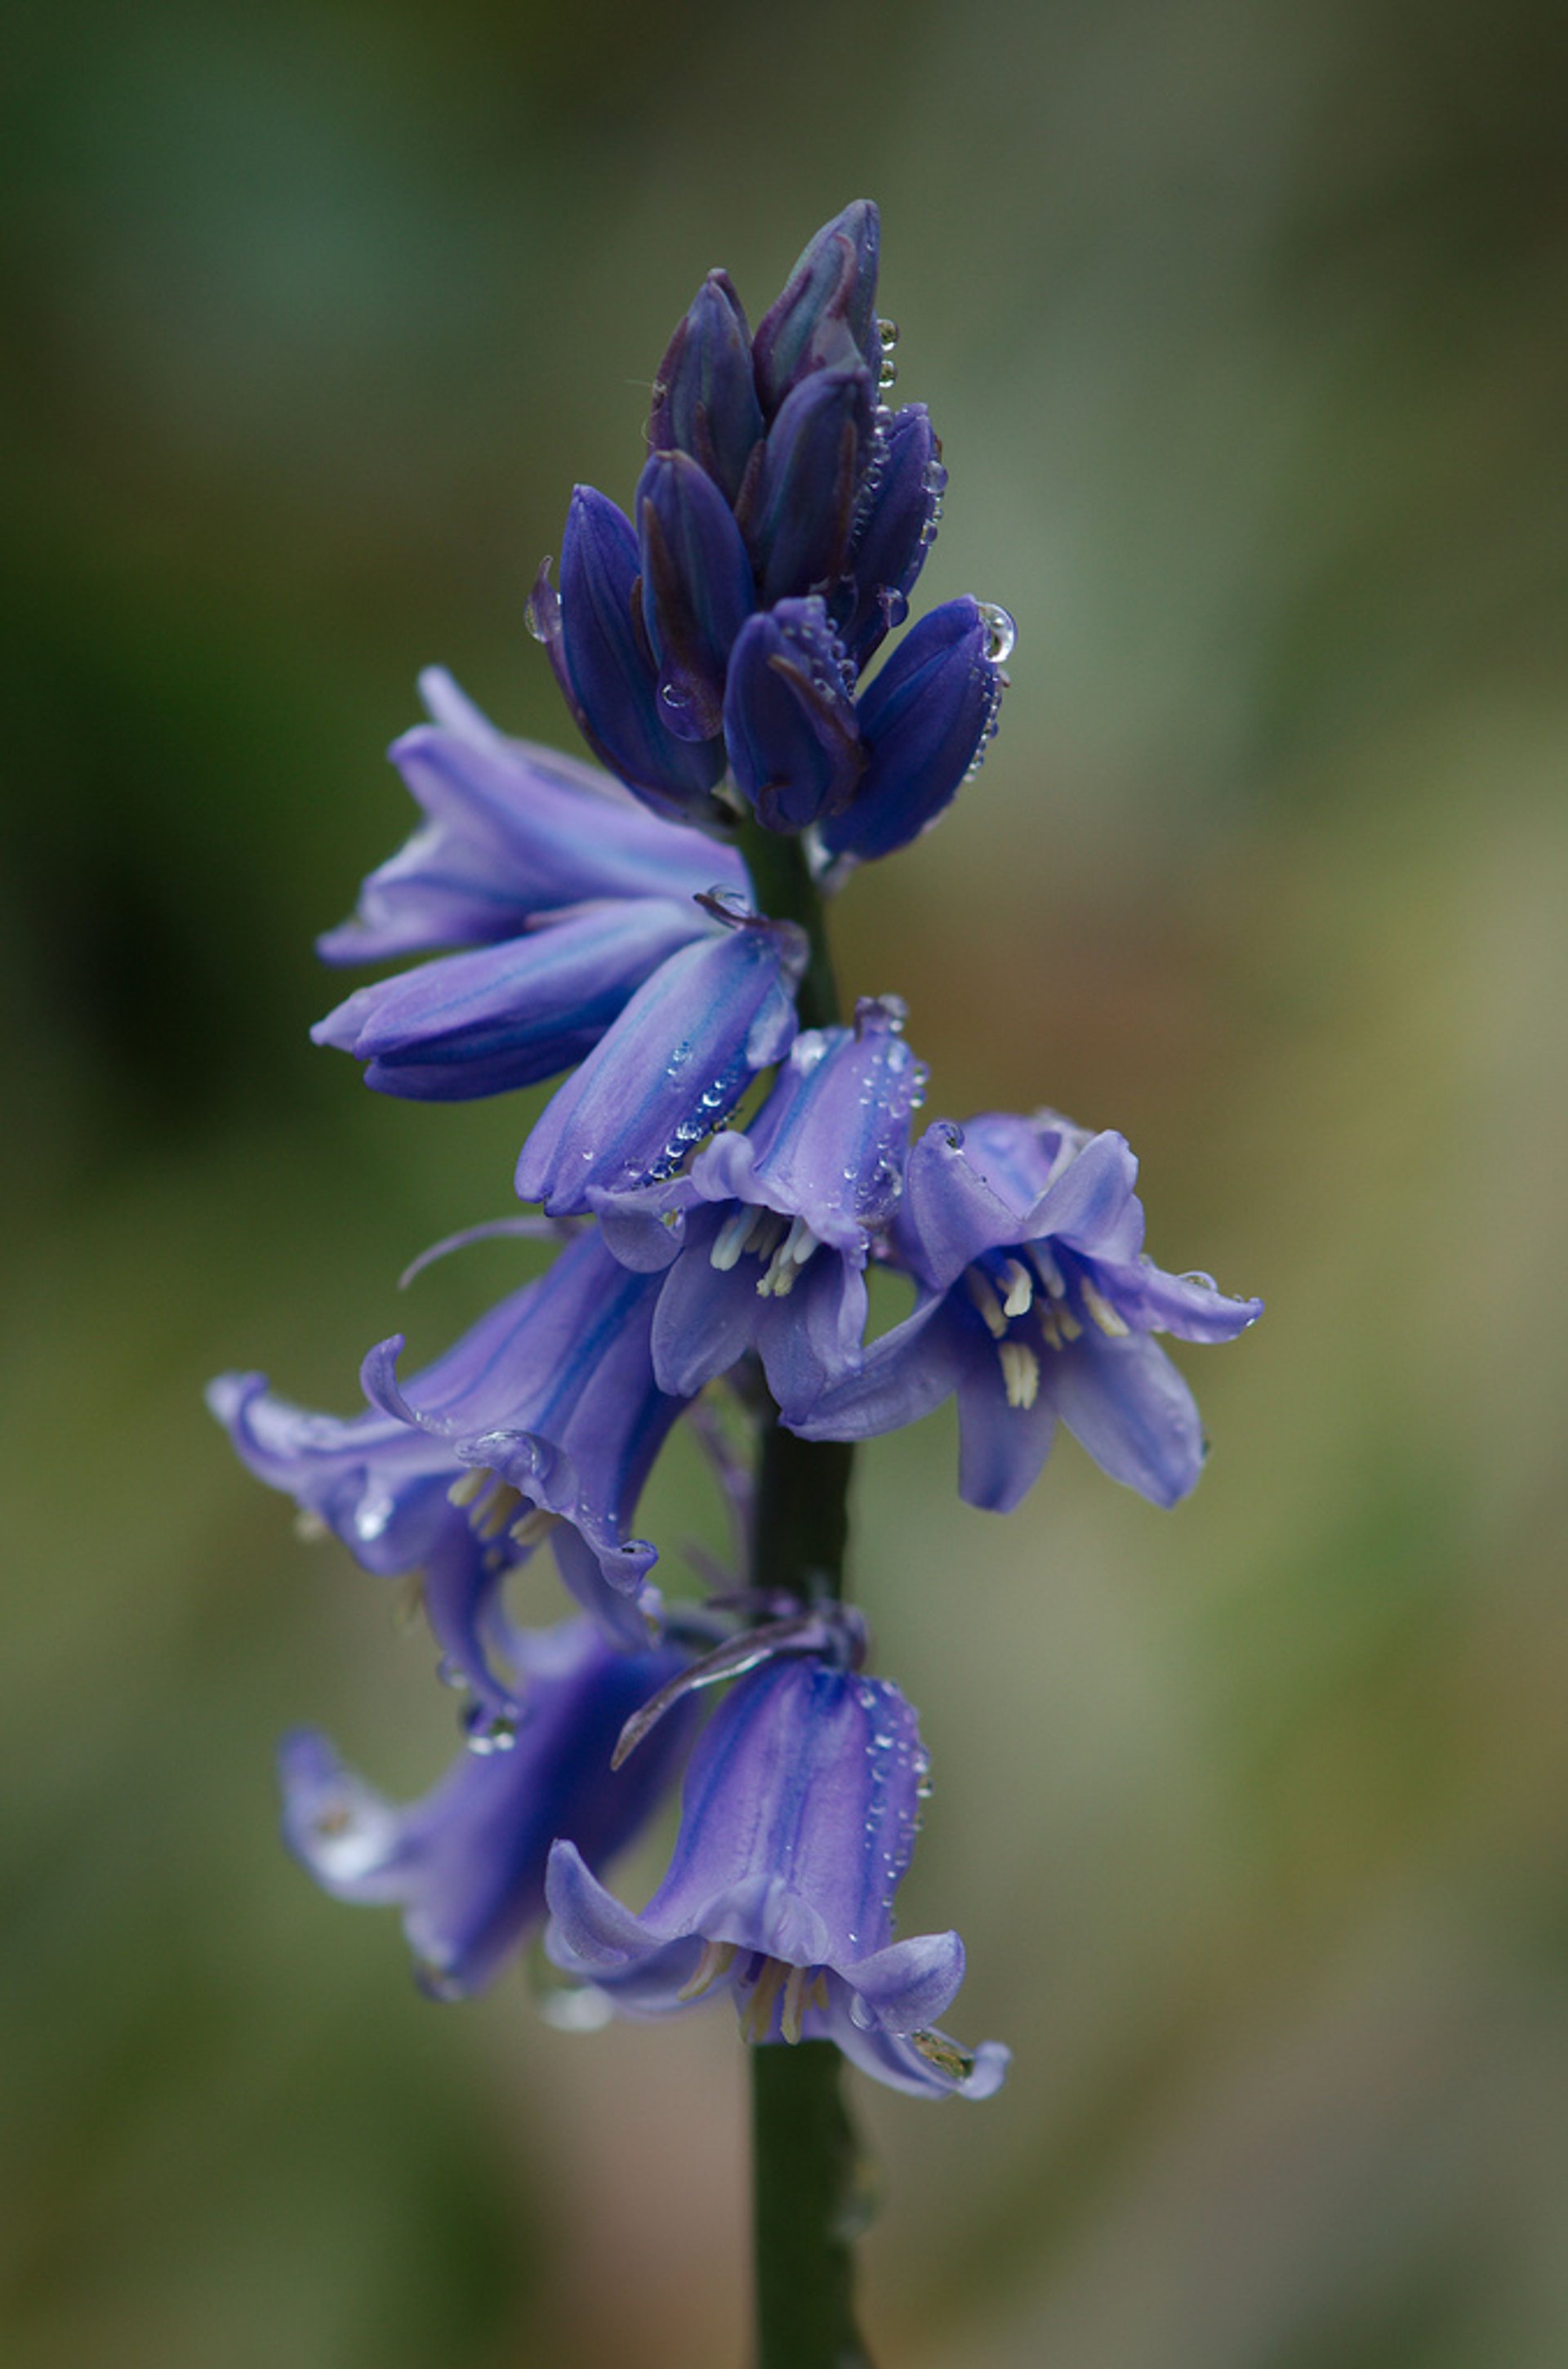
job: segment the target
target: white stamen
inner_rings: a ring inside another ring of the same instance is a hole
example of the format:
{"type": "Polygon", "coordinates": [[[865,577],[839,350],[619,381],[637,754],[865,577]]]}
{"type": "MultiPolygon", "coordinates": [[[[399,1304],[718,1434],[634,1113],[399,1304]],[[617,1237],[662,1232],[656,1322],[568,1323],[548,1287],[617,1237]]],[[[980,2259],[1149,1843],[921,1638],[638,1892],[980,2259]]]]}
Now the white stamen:
{"type": "Polygon", "coordinates": [[[1093,1284],[1085,1279],[1082,1285],[1082,1299],[1091,1315],[1099,1326],[1109,1337],[1127,1336],[1130,1327],[1093,1284]]]}
{"type": "Polygon", "coordinates": [[[716,1270],[727,1273],[736,1265],[744,1249],[754,1220],[754,1212],[749,1205],[742,1205],[721,1226],[710,1249],[710,1264],[716,1270]]]}
{"type": "Polygon", "coordinates": [[[1046,1241],[1042,1240],[1028,1244],[1028,1253],[1048,1293],[1055,1300],[1065,1297],[1066,1285],[1059,1265],[1046,1241]]]}
{"type": "Polygon", "coordinates": [[[456,1507],[463,1508],[471,1505],[493,1482],[494,1477],[487,1468],[471,1468],[451,1484],[448,1493],[449,1501],[456,1507]]]}
{"type": "Polygon", "coordinates": [[[742,2020],[742,2031],[745,2038],[759,2044],[765,2040],[772,2020],[774,2003],[786,1977],[786,1967],[777,1958],[768,1958],[757,1981],[742,2020]]]}
{"type": "Polygon", "coordinates": [[[480,1540],[486,1542],[498,1539],[513,1521],[523,1501],[516,1489],[496,1476],[489,1490],[472,1508],[469,1516],[470,1527],[480,1540]]]}
{"type": "Polygon", "coordinates": [[[736,1955],[736,1945],[706,1941],[692,1975],[676,1995],[682,2001],[698,1998],[727,1973],[736,1955]]]}
{"type": "Polygon", "coordinates": [[[791,1222],[788,1233],[773,1253],[771,1264],[758,1282],[757,1288],[760,1296],[784,1298],[790,1294],[799,1273],[820,1245],[803,1218],[797,1217],[791,1222]]]}
{"type": "Polygon", "coordinates": [[[1068,1342],[1082,1338],[1083,1327],[1069,1308],[1064,1305],[1057,1310],[1057,1319],[1062,1334],[1068,1342]]]}
{"type": "Polygon", "coordinates": [[[533,1506],[511,1526],[509,1536],[519,1547],[531,1548],[540,1542],[556,1524],[561,1517],[544,1507],[533,1506]]]}
{"type": "Polygon", "coordinates": [[[1037,1398],[1040,1378],[1040,1364],[1033,1350],[1021,1342],[1010,1339],[998,1344],[998,1353],[1003,1374],[1008,1405],[1020,1410],[1028,1410],[1037,1398]]]}
{"type": "Polygon", "coordinates": [[[1006,1333],[1007,1320],[1001,1303],[988,1279],[979,1268],[972,1265],[965,1269],[966,1285],[973,1302],[992,1335],[1000,1341],[1006,1333]]]}
{"type": "Polygon", "coordinates": [[[1020,1260],[1014,1257],[1007,1259],[1002,1273],[1009,1288],[1003,1305],[1006,1317],[1012,1320],[1027,1313],[1033,1303],[1034,1288],[1030,1275],[1020,1260]]]}
{"type": "Polygon", "coordinates": [[[782,2037],[787,2044],[795,2045],[800,2042],[809,1969],[796,1966],[790,1969],[785,1985],[780,2024],[782,2037]]]}

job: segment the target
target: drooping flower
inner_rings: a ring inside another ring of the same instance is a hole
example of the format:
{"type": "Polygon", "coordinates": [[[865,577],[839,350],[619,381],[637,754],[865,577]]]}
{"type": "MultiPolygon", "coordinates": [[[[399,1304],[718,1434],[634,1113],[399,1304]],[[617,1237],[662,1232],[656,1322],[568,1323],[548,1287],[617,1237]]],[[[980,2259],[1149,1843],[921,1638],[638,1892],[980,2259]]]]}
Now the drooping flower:
{"type": "Polygon", "coordinates": [[[926,1074],[902,1037],[904,1009],[897,998],[862,999],[853,1024],[798,1035],[764,1104],[747,1131],[721,1134],[697,1154],[688,1172],[661,1187],[596,1198],[608,1244],[632,1265],[666,1274],[652,1325],[655,1374],[665,1389],[691,1397],[754,1348],[761,1356],[771,1392],[788,1422],[805,1415],[827,1390],[857,1368],[866,1319],[866,1261],[898,1206],[910,1122],[926,1074]]]}
{"type": "Polygon", "coordinates": [[[320,952],[334,964],[435,952],[439,959],[356,991],[316,1026],[313,1036],[367,1062],[367,1082],[380,1091],[421,1099],[470,1099],[539,1082],[581,1059],[663,961],[721,927],[695,899],[706,891],[746,896],[748,877],[735,850],[658,820],[615,782],[581,762],[500,735],[438,670],[420,680],[434,721],[403,736],[390,753],[427,818],[403,849],[365,880],[355,917],[320,940],[320,952]]]}
{"type": "Polygon", "coordinates": [[[396,1378],[401,1335],[372,1348],[361,1370],[369,1411],[346,1419],[304,1412],[272,1394],[261,1375],[226,1375],[212,1386],[209,1400],[246,1464],[335,1532],[368,1569],[387,1574],[420,1570],[430,1626],[456,1670],[495,1711],[509,1700],[494,1666],[491,1641],[501,1580],[546,1537],[566,1586],[618,1644],[643,1646],[656,1603],[646,1583],[656,1550],[626,1533],[641,1488],[681,1404],[655,1382],[648,1340],[658,1280],[629,1272],[591,1229],[568,1244],[544,1276],[507,1296],[433,1364],[402,1385],[396,1378]]]}
{"type": "Polygon", "coordinates": [[[515,1714],[503,1725],[482,1731],[429,1791],[407,1805],[393,1805],[343,1765],[326,1738],[313,1731],[295,1731],[279,1753],[286,1840],[324,1890],[352,1903],[398,1906],[421,1986],[436,1997],[453,1997],[481,1989],[545,1917],[544,1875],[551,1845],[566,1836],[596,1871],[633,1840],[663,1798],[689,1739],[692,1706],[678,1701],[621,1769],[611,1767],[615,1742],[629,1714],[679,1672],[683,1655],[669,1647],[633,1654],[613,1650],[586,1619],[544,1631],[510,1632],[508,1655],[518,1670],[515,1714]]]}
{"type": "Polygon", "coordinates": [[[1138,1165],[1122,1136],[1090,1133],[1050,1113],[1032,1119],[992,1114],[960,1127],[939,1121],[914,1146],[891,1238],[894,1256],[920,1287],[915,1310],[869,1349],[858,1372],[825,1394],[797,1429],[807,1437],[862,1438],[902,1427],[956,1392],[960,1425],[960,1491],[967,1503],[1005,1512],[1018,1504],[1041,1471],[1059,1418],[1108,1473],[1162,1506],[1175,1504],[1196,1484],[1207,1448],[1190,1389],[1151,1336],[1160,1332],[1198,1343],[1230,1340],[1257,1319],[1262,1302],[1224,1297],[1207,1276],[1168,1276],[1143,1253],[1144,1211],[1134,1191],[1138,1165]]]}
{"type": "Polygon", "coordinates": [[[718,926],[664,962],[635,993],[609,1031],[556,1093],[529,1135],[518,1163],[515,1186],[521,1198],[542,1202],[554,1216],[584,1211],[596,1193],[622,1191],[670,1175],[686,1153],[731,1112],[756,1073],[783,1057],[796,1032],[795,995],[807,958],[805,933],[793,923],[767,922],[736,900],[716,896],[697,900],[718,926]]]}
{"type": "Polygon", "coordinates": [[[634,2017],[672,2014],[721,1989],[734,1996],[746,2037],[759,2044],[827,2037],[875,2078],[914,2094],[989,2096],[1004,2076],[1008,2052],[992,2043],[968,2054],[933,2027],[962,1983],[965,1952],[956,1932],[894,1940],[892,1900],[911,1857],[926,1764],[914,1713],[895,1686],[818,1658],[780,1658],[738,1682],[699,1740],[686,1773],[679,1838],[667,1876],[640,1917],[626,1910],[596,1879],[568,1839],[553,1849],[545,1885],[552,1917],[545,1946],[561,1969],[599,1987],[617,2009],[634,2017]]]}

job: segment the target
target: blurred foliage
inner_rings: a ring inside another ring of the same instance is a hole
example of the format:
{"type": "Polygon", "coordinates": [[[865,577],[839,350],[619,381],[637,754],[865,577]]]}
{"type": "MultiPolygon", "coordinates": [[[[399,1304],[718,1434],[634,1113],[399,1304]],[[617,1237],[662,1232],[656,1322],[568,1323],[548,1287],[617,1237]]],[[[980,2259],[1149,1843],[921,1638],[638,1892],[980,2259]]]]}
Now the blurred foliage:
{"type": "MultiPolygon", "coordinates": [[[[933,403],[954,481],[926,590],[1003,599],[1023,629],[1001,738],[977,788],[908,860],[855,882],[839,918],[850,988],[905,991],[938,1111],[1047,1099],[1140,1150],[1156,1253],[1269,1298],[1259,1333],[1194,1364],[1217,1454],[1197,1498],[1172,1517],[1117,1494],[1066,1443],[1025,1513],[1003,1525],[956,1506],[944,1422],[865,1457],[856,1575],[882,1654],[923,1707],[940,1784],[905,1923],[963,1927],[973,1969],[955,2028],[1015,2043],[1014,2083],[984,2111],[867,2098],[890,2201],[870,2249],[868,2316],[888,2369],[1549,2369],[1568,2347],[1568,1730],[1557,1475],[1564,1356],[1546,1282],[1564,1169],[1564,448],[1561,11],[1362,0],[952,6],[589,9],[20,1],[0,102],[7,830],[0,950],[15,1069],[0,1162],[7,1261],[4,2020],[10,2043],[3,2354],[19,2369],[692,2365],[740,2352],[741,2068],[726,2018],[573,2042],[539,2025],[515,1980],[476,2006],[435,2012],[411,1993],[393,1926],[321,1900],[274,1844],[271,1738],[314,1718],[390,1785],[422,1783],[451,1747],[450,1711],[391,1602],[234,1468],[198,1404],[210,1370],[257,1363],[304,1400],[348,1407],[360,1350],[400,1322],[432,1347],[513,1271],[495,1246],[432,1271],[401,1311],[391,1281],[425,1240],[505,1207],[520,1112],[382,1104],[303,1036],[329,994],[309,948],[409,818],[378,750],[411,716],[414,670],[442,659],[514,730],[565,736],[521,605],[578,476],[628,493],[653,363],[703,269],[727,261],[756,313],[816,223],[862,190],[885,206],[885,305],[903,322],[901,392],[933,403]]],[[[658,1480],[650,1526],[675,1549],[713,1510],[687,1465],[658,1480]]]]}

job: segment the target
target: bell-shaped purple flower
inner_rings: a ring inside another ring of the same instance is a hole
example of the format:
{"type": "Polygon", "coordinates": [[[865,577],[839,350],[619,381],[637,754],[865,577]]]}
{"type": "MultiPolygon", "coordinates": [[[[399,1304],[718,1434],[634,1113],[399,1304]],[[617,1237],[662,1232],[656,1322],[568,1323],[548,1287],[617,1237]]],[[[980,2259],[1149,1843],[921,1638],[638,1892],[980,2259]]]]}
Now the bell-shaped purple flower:
{"type": "Polygon", "coordinates": [[[817,372],[861,360],[875,370],[878,349],[876,303],[879,246],[879,214],[873,200],[855,200],[816,234],[798,258],[781,294],[759,324],[753,342],[756,384],[764,412],[772,418],[800,382],[817,372]]]}
{"type": "Polygon", "coordinates": [[[1259,1317],[1262,1301],[1225,1298],[1205,1275],[1168,1276],[1143,1253],[1144,1212],[1134,1190],[1138,1166],[1123,1137],[1109,1131],[1093,1135],[1049,1113],[1034,1119],[990,1114],[960,1129],[944,1121],[930,1128],[911,1152],[893,1234],[894,1254],[921,1288],[914,1312],[869,1349],[859,1371],[823,1397],[798,1428],[807,1437],[859,1438],[903,1426],[956,1392],[960,1425],[960,1493],[968,1504],[1005,1512],[1021,1501],[1041,1471],[1059,1419],[1109,1474],[1162,1506],[1175,1504],[1196,1484],[1207,1448],[1188,1386],[1150,1336],[1159,1332],[1202,1343],[1232,1339],[1259,1317]]]}
{"type": "Polygon", "coordinates": [[[901,407],[887,423],[860,495],[849,558],[846,588],[834,596],[833,612],[841,638],[856,668],[863,669],[890,630],[904,624],[910,597],[935,533],[947,476],[941,461],[941,447],[923,404],[901,407]]]}
{"type": "Polygon", "coordinates": [[[731,654],[724,711],[725,732],[734,779],[765,829],[792,832],[842,808],[859,781],[865,761],[859,738],[855,711],[845,684],[845,658],[820,598],[788,600],[749,619],[731,654]]]}
{"type": "Polygon", "coordinates": [[[670,1173],[685,1154],[729,1113],[754,1074],[784,1055],[795,1031],[794,996],[807,959],[805,935],[795,924],[763,921],[729,901],[704,899],[722,928],[666,961],[635,994],[599,1045],[557,1091],[526,1141],[517,1168],[516,1190],[557,1215],[585,1210],[595,1193],[624,1191],[670,1173]]]}
{"type": "Polygon", "coordinates": [[[859,728],[869,757],[858,789],[847,808],[821,825],[821,843],[830,855],[863,861],[887,855],[914,840],[936,819],[979,761],[993,734],[1005,678],[1000,662],[1012,646],[1013,628],[1004,612],[964,596],[933,610],[910,628],[858,702],[859,728]]]}
{"type": "Polygon", "coordinates": [[[696,1157],[686,1174],[640,1195],[598,1196],[606,1242],[627,1263],[649,1272],[668,1269],[654,1321],[651,1353],[661,1387],[691,1397],[753,1349],[760,1355],[773,1396],[787,1422],[804,1418],[826,1390],[859,1368],[866,1313],[865,1265],[897,1207],[912,1115],[926,1074],[902,1037],[903,1006],[894,998],[862,1000],[854,1025],[801,1034],[750,1130],[721,1134],[696,1157]]]}
{"type": "Polygon", "coordinates": [[[644,623],[658,669],[658,694],[666,728],[687,741],[708,741],[721,731],[726,670],[730,649],[754,601],[750,563],[727,498],[700,464],[681,452],[655,452],[638,480],[635,509],[640,546],[644,623]]]}
{"type": "Polygon", "coordinates": [[[506,1687],[494,1672],[493,1626],[501,1580],[547,1537],[564,1584],[619,1644],[644,1644],[654,1601],[646,1584],[655,1550],[625,1533],[644,1481],[681,1407],[654,1379],[648,1339],[658,1280],[629,1273],[591,1230],[567,1244],[546,1274],[501,1300],[430,1366],[401,1386],[395,1375],[400,1336],[372,1349],[361,1370],[369,1411],[347,1419],[307,1412],[274,1395],[261,1375],[225,1375],[212,1386],[209,1401],[246,1466],[340,1538],[364,1567],[387,1576],[419,1570],[430,1628],[456,1670],[491,1709],[505,1708],[506,1687]]]}
{"type": "Polygon", "coordinates": [[[424,819],[402,849],[366,877],[352,918],[317,940],[318,952],[331,964],[350,964],[455,947],[488,945],[515,936],[540,917],[601,900],[688,899],[720,878],[735,888],[745,885],[739,863],[689,829],[670,828],[602,772],[558,752],[504,736],[471,704],[443,670],[426,670],[419,689],[433,721],[403,734],[389,752],[424,819]]]}
{"type": "Polygon", "coordinates": [[[967,2053],[933,2028],[963,1981],[964,1950],[956,1932],[894,1940],[892,1898],[910,1861],[926,1765],[914,1713],[895,1686],[814,1659],[780,1659],[738,1681],[695,1746],[684,1783],[681,1831],[668,1874],[641,1917],[631,1914],[597,1881],[570,1840],[555,1845],[545,1883],[552,1919],[545,1944],[557,1965],[596,1986],[620,2011],[637,2018],[672,2013],[722,1989],[734,1996],[746,2038],[757,2044],[828,2038],[873,2077],[913,2094],[990,2096],[1005,2073],[1008,2053],[995,2043],[967,2053]]]}
{"type": "Polygon", "coordinates": [[[544,1873],[552,1843],[568,1837],[589,1866],[598,1870],[634,1839],[663,1799],[689,1738],[692,1706],[678,1702],[621,1769],[612,1769],[612,1756],[620,1729],[640,1703],[678,1674],[683,1656],[670,1648],[629,1654],[608,1647],[591,1622],[580,1619],[543,1632],[513,1632],[512,1649],[519,1674],[514,1716],[477,1737],[483,1750],[465,1750],[430,1791],[407,1805],[393,1805],[344,1766],[325,1736],[301,1730],[285,1738],[280,1755],[285,1839],[323,1889],[353,1904],[398,1906],[421,1987],[444,1999],[467,1995],[489,1982],[545,1917],[544,1873]]]}
{"type": "Polygon", "coordinates": [[[528,607],[531,628],[544,646],[567,701],[588,744],[618,778],[662,814],[702,819],[714,812],[710,794],[724,770],[723,743],[683,738],[670,727],[641,610],[641,563],[636,532],[619,508],[593,487],[578,486],[573,494],[563,543],[559,600],[542,567],[528,607]]]}
{"type": "Polygon", "coordinates": [[[755,387],[750,340],[744,311],[727,273],[722,270],[712,270],[670,340],[655,382],[647,437],[654,451],[680,451],[698,462],[732,504],[738,495],[751,454],[763,433],[763,420],[755,387]]]}
{"type": "Polygon", "coordinates": [[[314,1041],[348,1051],[366,1064],[365,1083],[384,1093],[428,1101],[468,1100],[521,1088],[558,1074],[588,1056],[637,990],[669,958],[708,933],[695,902],[638,899],[586,907],[498,945],[441,959],[417,971],[359,990],[311,1030],[314,1041]]]}
{"type": "Polygon", "coordinates": [[[872,373],[860,364],[816,372],[794,388],[770,428],[760,467],[744,490],[738,515],[758,579],[761,605],[835,587],[843,570],[854,519],[856,499],[872,432],[874,406],[872,373]]]}
{"type": "Polygon", "coordinates": [[[743,896],[748,876],[734,850],[654,817],[619,784],[589,766],[504,738],[435,670],[421,681],[436,723],[406,734],[391,752],[428,818],[404,849],[365,881],[356,917],[320,942],[328,960],[344,961],[431,949],[470,937],[475,950],[448,956],[353,993],[312,1031],[315,1041],[347,1049],[367,1064],[367,1082],[379,1091],[418,1099],[463,1100],[538,1082],[582,1059],[661,962],[716,926],[696,896],[712,887],[743,896]]]}

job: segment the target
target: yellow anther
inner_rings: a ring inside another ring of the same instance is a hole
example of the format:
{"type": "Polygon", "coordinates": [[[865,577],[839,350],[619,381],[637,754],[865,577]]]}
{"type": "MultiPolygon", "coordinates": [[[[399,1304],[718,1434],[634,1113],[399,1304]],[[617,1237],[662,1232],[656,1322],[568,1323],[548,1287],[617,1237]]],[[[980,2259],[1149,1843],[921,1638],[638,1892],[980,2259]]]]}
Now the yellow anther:
{"type": "Polygon", "coordinates": [[[736,1955],[736,1945],[708,1941],[704,1945],[692,1974],[676,1995],[682,2001],[692,2000],[704,1995],[727,1972],[736,1955]]]}
{"type": "Polygon", "coordinates": [[[462,1474],[449,1487],[448,1499],[455,1506],[461,1508],[468,1506],[492,1483],[494,1477],[487,1468],[472,1468],[462,1474]]]}
{"type": "Polygon", "coordinates": [[[1093,1284],[1085,1279],[1081,1286],[1083,1302],[1094,1321],[1106,1334],[1113,1337],[1127,1336],[1130,1327],[1093,1284]]]}
{"type": "Polygon", "coordinates": [[[1006,1333],[1007,1320],[1001,1301],[985,1275],[974,1265],[965,1270],[966,1285],[973,1302],[992,1335],[1000,1341],[1006,1333]]]}
{"type": "Polygon", "coordinates": [[[1040,1379],[1040,1361],[1025,1344],[1006,1339],[998,1345],[998,1354],[1003,1375],[1008,1405],[1020,1410],[1026,1410],[1034,1405],[1037,1397],[1040,1379]]]}
{"type": "Polygon", "coordinates": [[[1028,1255],[1047,1292],[1052,1299],[1059,1300],[1065,1296],[1066,1285],[1059,1265],[1053,1254],[1044,1240],[1028,1245],[1028,1255]]]}
{"type": "Polygon", "coordinates": [[[759,2044],[766,2039],[773,2017],[773,2007],[780,1989],[785,1982],[787,1969],[777,1958],[768,1958],[755,1985],[742,2020],[742,2036],[759,2044]]]}
{"type": "Polygon", "coordinates": [[[561,1517],[544,1507],[532,1506],[512,1525],[509,1534],[512,1541],[521,1547],[531,1548],[540,1542],[556,1524],[561,1517]]]}
{"type": "Polygon", "coordinates": [[[509,1484],[496,1477],[488,1493],[472,1507],[469,1516],[470,1525],[478,1539],[486,1542],[497,1539],[509,1528],[523,1501],[519,1492],[509,1484]]]}
{"type": "Polygon", "coordinates": [[[1069,1308],[1064,1305],[1057,1310],[1057,1319],[1062,1336],[1070,1342],[1082,1337],[1083,1327],[1069,1308]]]}
{"type": "Polygon", "coordinates": [[[1003,1305],[1006,1317],[1013,1320],[1027,1313],[1033,1303],[1034,1285],[1027,1269],[1019,1259],[1013,1257],[1007,1260],[1002,1271],[1008,1288],[1003,1305]]]}
{"type": "Polygon", "coordinates": [[[1039,1304],[1036,1310],[1041,1333],[1047,1346],[1059,1353],[1064,1346],[1060,1322],[1065,1311],[1046,1301],[1039,1304]]]}
{"type": "Polygon", "coordinates": [[[807,2001],[808,1968],[796,1966],[790,1969],[785,1985],[780,2024],[782,2037],[787,2044],[797,2044],[802,2037],[802,2019],[807,2001]]]}

